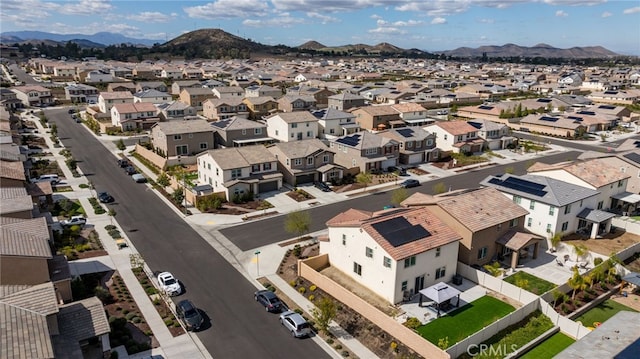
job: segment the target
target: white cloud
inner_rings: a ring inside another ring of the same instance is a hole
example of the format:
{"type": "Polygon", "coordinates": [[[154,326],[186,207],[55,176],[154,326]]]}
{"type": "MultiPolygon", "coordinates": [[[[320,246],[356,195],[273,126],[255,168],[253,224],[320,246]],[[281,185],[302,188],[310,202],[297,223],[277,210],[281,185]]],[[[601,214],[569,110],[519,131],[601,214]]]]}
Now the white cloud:
{"type": "Polygon", "coordinates": [[[604,3],[608,0],[545,0],[542,2],[552,5],[578,6],[592,6],[604,3]]]}
{"type": "Polygon", "coordinates": [[[623,14],[632,14],[640,12],[640,7],[634,7],[632,8],[624,9],[623,14]]]}
{"type": "Polygon", "coordinates": [[[610,12],[606,11],[602,13],[601,16],[603,18],[611,17],[613,14],[610,12]]]}
{"type": "Polygon", "coordinates": [[[314,18],[320,20],[322,24],[333,23],[339,22],[341,21],[337,18],[315,12],[308,12],[306,15],[310,18],[314,18]]]}
{"type": "Polygon", "coordinates": [[[493,24],[495,21],[496,20],[492,19],[483,18],[478,20],[480,23],[493,24]]]}
{"type": "Polygon", "coordinates": [[[376,34],[390,34],[399,35],[404,34],[407,32],[406,31],[393,27],[379,27],[377,28],[368,30],[369,33],[376,34]]]}
{"type": "Polygon", "coordinates": [[[558,17],[566,17],[568,16],[568,12],[567,14],[566,12],[562,10],[558,10],[557,12],[556,10],[555,16],[558,17]]]}
{"type": "Polygon", "coordinates": [[[109,0],[104,1],[96,0],[81,0],[78,2],[74,2],[72,3],[68,2],[61,6],[58,11],[63,14],[70,15],[93,15],[102,14],[112,9],[113,8],[109,0]]]}
{"type": "Polygon", "coordinates": [[[376,7],[393,6],[399,3],[409,2],[406,0],[333,0],[329,1],[307,0],[271,0],[271,2],[276,9],[283,11],[308,11],[309,9],[313,9],[318,12],[338,12],[358,10],[376,7]]]}
{"type": "Polygon", "coordinates": [[[184,10],[190,18],[211,19],[219,19],[242,18],[250,16],[259,16],[263,15],[269,10],[269,6],[265,1],[259,0],[218,0],[201,6],[185,7],[184,10]]]}
{"type": "Polygon", "coordinates": [[[294,18],[285,13],[285,16],[279,15],[281,16],[271,17],[267,19],[261,19],[257,20],[251,19],[247,19],[242,22],[243,25],[251,27],[255,27],[259,28],[266,27],[280,27],[287,28],[296,25],[305,23],[305,20],[300,18],[294,18]]]}
{"type": "Polygon", "coordinates": [[[448,21],[445,18],[441,17],[435,17],[431,22],[431,24],[444,24],[448,21]]]}
{"type": "Polygon", "coordinates": [[[158,12],[140,12],[142,13],[134,14],[126,16],[127,19],[141,22],[150,23],[163,23],[171,21],[175,17],[175,13],[168,15],[158,12]]]}

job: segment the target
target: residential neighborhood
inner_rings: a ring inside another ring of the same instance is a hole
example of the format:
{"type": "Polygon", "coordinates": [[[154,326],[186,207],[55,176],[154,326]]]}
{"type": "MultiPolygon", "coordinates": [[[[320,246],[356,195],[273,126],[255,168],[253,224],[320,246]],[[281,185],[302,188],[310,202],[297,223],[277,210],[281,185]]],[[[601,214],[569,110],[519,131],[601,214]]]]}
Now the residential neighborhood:
{"type": "MultiPolygon", "coordinates": [[[[0,358],[127,358],[234,357],[250,350],[234,340],[257,340],[271,358],[285,348],[310,357],[378,357],[453,358],[473,356],[469,347],[508,342],[503,333],[542,324],[503,356],[534,357],[554,339],[564,343],[553,355],[559,358],[589,357],[591,345],[615,340],[636,346],[640,338],[624,321],[637,321],[640,301],[640,67],[621,68],[392,58],[217,60],[164,60],[133,62],[91,59],[75,60],[34,57],[20,62],[3,59],[0,122],[0,313],[0,358]],[[267,290],[283,303],[282,322],[297,312],[304,326],[281,332],[271,304],[260,307],[260,290],[267,290]],[[318,315],[325,302],[338,306],[324,328],[318,315]],[[157,274],[169,272],[180,290],[168,292],[157,274]],[[13,72],[29,78],[34,83],[12,85],[13,72]],[[235,343],[232,349],[216,345],[222,339],[235,343]],[[290,340],[309,332],[308,339],[290,340]]],[[[616,357],[621,351],[614,346],[602,357],[616,357]]]]}

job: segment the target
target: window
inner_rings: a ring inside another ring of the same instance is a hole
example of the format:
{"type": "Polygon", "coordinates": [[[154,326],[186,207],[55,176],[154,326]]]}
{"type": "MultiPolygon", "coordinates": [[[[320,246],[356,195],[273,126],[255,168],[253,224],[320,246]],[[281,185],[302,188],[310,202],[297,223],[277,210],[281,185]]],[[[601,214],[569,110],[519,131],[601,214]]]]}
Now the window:
{"type": "Polygon", "coordinates": [[[522,199],[522,197],[515,195],[513,197],[513,202],[517,204],[520,204],[522,199]]]}
{"type": "Polygon", "coordinates": [[[176,154],[179,155],[187,155],[188,153],[188,146],[186,145],[179,145],[181,146],[176,146],[176,154]]]}
{"type": "Polygon", "coordinates": [[[511,220],[510,220],[509,224],[510,228],[514,227],[518,225],[518,219],[516,218],[511,220]]]}
{"type": "Polygon", "coordinates": [[[551,226],[552,226],[551,224],[547,224],[546,231],[547,233],[551,233],[551,226]]]}
{"type": "Polygon", "coordinates": [[[342,242],[343,246],[346,246],[346,236],[344,233],[342,236],[342,242]]]}
{"type": "Polygon", "coordinates": [[[191,132],[189,135],[188,133],[188,138],[193,138],[193,134],[191,132]]]}
{"type": "Polygon", "coordinates": [[[173,137],[175,138],[173,139],[177,141],[182,139],[181,135],[174,135],[173,137]]]}
{"type": "Polygon", "coordinates": [[[408,287],[408,283],[407,281],[403,281],[401,284],[401,289],[402,291],[406,291],[408,287]]]}
{"type": "Polygon", "coordinates": [[[436,248],[435,257],[439,257],[441,254],[441,247],[438,247],[436,248]]]}
{"type": "Polygon", "coordinates": [[[603,203],[605,202],[601,201],[599,203],[598,201],[597,209],[602,209],[603,207],[603,203]]]}
{"type": "Polygon", "coordinates": [[[232,179],[239,178],[237,177],[241,177],[242,173],[241,169],[237,168],[239,169],[232,169],[231,171],[231,175],[232,179]]]}
{"type": "Polygon", "coordinates": [[[241,133],[243,134],[241,135],[246,135],[246,129],[242,129],[241,133]]]}
{"type": "Polygon", "coordinates": [[[433,140],[431,139],[427,139],[427,146],[432,146],[433,144],[433,140]]]}
{"type": "Polygon", "coordinates": [[[298,126],[297,125],[299,124],[295,123],[292,123],[291,126],[291,128],[297,128],[298,126]]]}
{"type": "Polygon", "coordinates": [[[624,180],[619,180],[618,183],[617,188],[618,186],[618,188],[623,186],[624,182],[624,180]]]}
{"type": "Polygon", "coordinates": [[[216,176],[219,176],[219,168],[216,168],[216,176]]]}
{"type": "Polygon", "coordinates": [[[294,159],[294,165],[301,165],[302,163],[302,159],[298,158],[296,159],[294,159]]]}
{"type": "Polygon", "coordinates": [[[415,256],[411,256],[411,257],[405,259],[404,262],[404,267],[407,268],[415,265],[416,263],[416,258],[415,256]]]}
{"type": "Polygon", "coordinates": [[[279,134],[279,130],[275,130],[275,135],[278,136],[279,134]]]}
{"type": "Polygon", "coordinates": [[[554,206],[550,206],[549,209],[549,214],[550,216],[554,216],[555,212],[555,208],[554,206]]]}
{"type": "Polygon", "coordinates": [[[445,268],[444,266],[437,269],[436,270],[436,279],[438,279],[444,277],[446,273],[446,266],[445,268]]]}
{"type": "Polygon", "coordinates": [[[353,269],[354,273],[355,273],[360,276],[362,275],[362,269],[361,265],[355,262],[354,261],[353,269]]]}
{"type": "Polygon", "coordinates": [[[365,150],[365,155],[369,155],[376,154],[378,153],[378,149],[376,148],[369,148],[365,150]]]}
{"type": "Polygon", "coordinates": [[[313,165],[314,163],[314,158],[312,157],[308,157],[307,160],[307,165],[313,165]]]}
{"type": "Polygon", "coordinates": [[[482,259],[486,257],[488,252],[488,247],[483,247],[478,250],[478,254],[477,259],[482,259]]]}
{"type": "Polygon", "coordinates": [[[530,201],[529,209],[534,210],[535,208],[535,201],[533,200],[530,201]]]}
{"type": "Polygon", "coordinates": [[[384,258],[383,256],[383,266],[387,268],[391,268],[391,260],[390,258],[385,256],[384,258]]]}
{"type": "Polygon", "coordinates": [[[208,144],[206,142],[204,143],[200,143],[200,149],[202,149],[203,150],[208,148],[208,144]]]}
{"type": "Polygon", "coordinates": [[[365,251],[366,257],[371,258],[373,257],[373,250],[372,248],[366,247],[365,251]]]}
{"type": "Polygon", "coordinates": [[[307,131],[306,134],[307,137],[312,137],[312,131],[307,131]]]}
{"type": "Polygon", "coordinates": [[[527,227],[531,227],[532,225],[532,218],[528,218],[527,223],[527,227]]]}
{"type": "Polygon", "coordinates": [[[417,149],[421,148],[422,147],[422,143],[421,141],[417,141],[415,147],[417,149]]]}
{"type": "Polygon", "coordinates": [[[256,165],[252,165],[252,167],[251,171],[254,172],[259,172],[260,170],[260,165],[258,164],[254,164],[256,165]]]}
{"type": "Polygon", "coordinates": [[[257,135],[263,134],[262,133],[262,128],[255,128],[254,130],[254,134],[257,135]]]}
{"type": "Polygon", "coordinates": [[[406,144],[406,148],[412,148],[413,146],[413,142],[407,142],[406,144]]]}
{"type": "Polygon", "coordinates": [[[328,155],[324,155],[323,158],[323,163],[328,163],[329,161],[329,157],[328,155]]]}
{"type": "Polygon", "coordinates": [[[569,204],[565,207],[564,214],[569,214],[571,211],[571,204],[569,204]]]}
{"type": "Polygon", "coordinates": [[[207,165],[207,169],[210,170],[211,170],[211,165],[209,162],[207,165]]]}
{"type": "Polygon", "coordinates": [[[271,163],[264,163],[263,166],[263,171],[266,171],[271,170],[272,166],[271,167],[271,163]]]}
{"type": "Polygon", "coordinates": [[[562,225],[561,229],[563,232],[567,230],[568,228],[568,222],[564,222],[562,225]]]}

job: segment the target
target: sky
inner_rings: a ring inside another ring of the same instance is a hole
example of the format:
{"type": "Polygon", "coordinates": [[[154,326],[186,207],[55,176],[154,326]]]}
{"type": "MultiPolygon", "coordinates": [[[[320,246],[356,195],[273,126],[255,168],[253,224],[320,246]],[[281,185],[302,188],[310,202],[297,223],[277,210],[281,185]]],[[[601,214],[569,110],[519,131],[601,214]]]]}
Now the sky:
{"type": "Polygon", "coordinates": [[[511,43],[523,46],[531,46],[542,43],[561,48],[580,46],[601,46],[621,54],[640,55],[640,0],[420,0],[416,1],[398,0],[212,0],[206,1],[174,0],[139,0],[135,1],[103,0],[0,0],[0,31],[35,30],[63,34],[77,33],[88,34],[104,31],[119,33],[132,38],[153,39],[161,43],[193,30],[207,28],[218,28],[235,35],[268,45],[284,44],[290,46],[297,46],[311,40],[330,46],[361,43],[371,45],[386,42],[402,48],[416,48],[429,51],[449,50],[464,46],[473,47],[511,43]]]}

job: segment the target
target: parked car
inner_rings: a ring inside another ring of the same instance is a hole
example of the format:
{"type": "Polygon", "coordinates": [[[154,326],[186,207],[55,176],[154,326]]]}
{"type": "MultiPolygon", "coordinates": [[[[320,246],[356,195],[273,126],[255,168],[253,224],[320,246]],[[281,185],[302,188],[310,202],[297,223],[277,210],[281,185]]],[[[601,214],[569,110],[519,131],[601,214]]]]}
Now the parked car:
{"type": "Polygon", "coordinates": [[[180,285],[177,279],[169,272],[161,272],[157,277],[161,290],[165,292],[168,296],[173,296],[181,294],[182,290],[180,285]]]}
{"type": "Polygon", "coordinates": [[[114,198],[109,194],[106,192],[99,192],[98,194],[98,198],[101,203],[110,203],[114,202],[114,198]]]}
{"type": "Polygon", "coordinates": [[[126,159],[118,159],[117,162],[119,166],[119,167],[124,168],[129,167],[130,165],[129,161],[126,159]]]}
{"type": "Polygon", "coordinates": [[[46,174],[30,180],[33,183],[46,182],[50,182],[52,185],[56,184],[60,182],[59,176],[56,174],[46,174]]]}
{"type": "Polygon", "coordinates": [[[132,166],[128,166],[126,167],[125,168],[125,173],[129,174],[127,175],[132,175],[137,173],[136,169],[132,166]]]}
{"type": "Polygon", "coordinates": [[[72,108],[71,107],[68,111],[68,114],[74,114],[75,112],[76,111],[72,108]]]}
{"type": "Polygon", "coordinates": [[[292,336],[297,338],[302,337],[309,336],[311,332],[310,326],[304,318],[299,314],[293,311],[287,311],[280,314],[280,323],[291,332],[292,336]]]}
{"type": "Polygon", "coordinates": [[[144,175],[136,173],[131,176],[133,180],[137,183],[143,183],[147,182],[147,178],[144,175]]]}
{"type": "Polygon", "coordinates": [[[324,182],[316,182],[315,181],[314,186],[324,192],[330,192],[331,190],[331,188],[324,182]]]}
{"type": "Polygon", "coordinates": [[[190,300],[186,299],[179,302],[176,306],[176,311],[178,319],[182,321],[187,330],[192,331],[199,330],[204,322],[203,318],[196,306],[190,301],[190,300]]]}
{"type": "Polygon", "coordinates": [[[389,167],[388,168],[388,172],[393,173],[398,173],[399,176],[408,176],[408,174],[405,168],[404,167],[396,166],[391,166],[389,167]]]}
{"type": "Polygon", "coordinates": [[[282,302],[276,295],[276,294],[269,290],[260,290],[255,292],[254,296],[255,300],[262,304],[265,308],[266,311],[273,312],[280,312],[284,306],[282,302]]]}
{"type": "Polygon", "coordinates": [[[418,180],[412,179],[407,179],[400,184],[400,186],[404,188],[408,188],[420,186],[420,182],[418,180]]]}
{"type": "Polygon", "coordinates": [[[75,225],[82,227],[86,224],[86,220],[87,219],[82,216],[73,216],[69,219],[61,221],[61,225],[64,227],[69,227],[75,225]]]}

